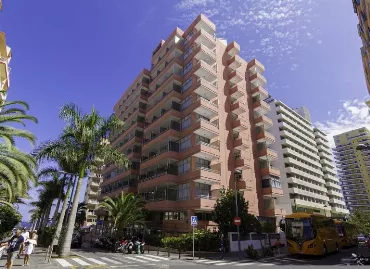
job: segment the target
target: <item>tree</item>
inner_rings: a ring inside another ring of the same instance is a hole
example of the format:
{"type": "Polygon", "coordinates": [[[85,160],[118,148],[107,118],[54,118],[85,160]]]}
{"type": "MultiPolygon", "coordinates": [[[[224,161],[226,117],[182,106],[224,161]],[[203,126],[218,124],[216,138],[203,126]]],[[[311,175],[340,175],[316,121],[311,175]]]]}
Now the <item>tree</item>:
{"type": "Polygon", "coordinates": [[[27,103],[19,101],[15,101],[13,102],[5,102],[0,105],[0,137],[1,141],[0,146],[0,188],[1,192],[0,199],[0,203],[6,203],[9,205],[17,199],[17,197],[27,197],[30,182],[36,184],[36,178],[35,173],[36,167],[36,163],[33,157],[29,154],[23,152],[18,149],[15,144],[15,138],[24,138],[33,144],[36,139],[34,135],[28,131],[9,126],[9,124],[13,124],[18,123],[25,126],[25,121],[28,120],[37,123],[37,118],[26,114],[29,107],[27,103]],[[22,107],[12,107],[15,105],[19,105],[22,107]]]}
{"type": "Polygon", "coordinates": [[[62,107],[59,116],[66,124],[60,137],[56,141],[51,141],[46,146],[49,150],[37,156],[41,159],[52,159],[59,155],[64,156],[69,154],[73,154],[72,158],[78,166],[77,185],[69,218],[66,230],[65,239],[60,250],[60,257],[69,256],[73,231],[76,217],[78,202],[83,179],[86,175],[86,171],[93,171],[102,165],[102,161],[116,164],[119,167],[126,167],[130,164],[126,156],[110,145],[108,141],[109,135],[123,126],[123,122],[113,115],[106,119],[100,116],[98,112],[93,108],[89,114],[83,114],[75,104],[68,104],[62,107]]]}
{"type": "MultiPolygon", "coordinates": [[[[235,218],[236,214],[235,195],[235,191],[231,189],[226,190],[222,189],[221,192],[221,197],[217,200],[216,204],[212,213],[213,219],[218,225],[220,230],[224,232],[237,232],[237,227],[233,223],[233,219],[235,218]]],[[[252,215],[248,213],[248,203],[238,190],[237,194],[238,210],[238,215],[241,219],[240,232],[243,234],[251,232],[260,232],[260,225],[257,219],[252,215]]]]}
{"type": "Polygon", "coordinates": [[[1,221],[0,228],[0,239],[3,239],[9,235],[14,227],[21,221],[22,217],[14,208],[7,205],[0,205],[0,223],[1,221]]]}
{"type": "Polygon", "coordinates": [[[136,196],[132,193],[126,193],[122,192],[120,196],[112,198],[108,197],[104,198],[103,202],[98,207],[103,207],[108,211],[111,218],[113,222],[113,230],[117,229],[121,231],[125,228],[137,224],[139,225],[144,223],[145,218],[144,215],[144,202],[140,197],[136,196]]]}
{"type": "Polygon", "coordinates": [[[77,228],[79,228],[83,225],[86,220],[86,213],[87,207],[85,203],[79,203],[78,205],[76,217],[76,221],[75,224],[77,228]]]}
{"type": "Polygon", "coordinates": [[[363,211],[357,210],[351,215],[348,221],[356,226],[357,229],[359,233],[361,233],[365,235],[369,235],[370,233],[370,215],[367,213],[363,211]]]}

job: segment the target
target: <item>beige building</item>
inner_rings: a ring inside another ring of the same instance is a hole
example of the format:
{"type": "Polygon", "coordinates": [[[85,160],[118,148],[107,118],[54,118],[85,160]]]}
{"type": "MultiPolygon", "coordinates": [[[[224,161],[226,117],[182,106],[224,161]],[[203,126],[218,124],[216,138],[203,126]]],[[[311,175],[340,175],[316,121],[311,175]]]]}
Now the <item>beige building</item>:
{"type": "MultiPolygon", "coordinates": [[[[10,81],[9,77],[10,69],[9,64],[12,56],[10,47],[7,46],[5,34],[4,32],[0,32],[0,92],[0,102],[4,102],[6,98],[8,89],[10,85],[10,81]]],[[[2,1],[0,0],[0,10],[2,10],[2,1]]]]}
{"type": "Polygon", "coordinates": [[[127,155],[133,164],[127,169],[119,169],[113,165],[106,167],[103,173],[103,181],[101,185],[101,196],[116,196],[123,192],[137,192],[145,199],[147,208],[150,212],[148,223],[152,228],[170,232],[187,232],[191,230],[189,220],[191,215],[197,215],[199,220],[199,228],[213,229],[216,225],[211,220],[211,213],[222,188],[236,188],[242,191],[244,196],[249,202],[249,212],[275,222],[275,216],[282,216],[286,212],[274,204],[275,198],[283,195],[279,180],[280,170],[270,165],[278,156],[267,147],[275,142],[275,137],[268,130],[272,125],[272,121],[266,115],[271,107],[263,100],[269,96],[265,86],[264,66],[256,60],[247,61],[239,56],[240,46],[234,41],[230,42],[216,37],[216,25],[203,15],[199,15],[185,31],[177,28],[172,32],[166,40],[162,40],[152,53],[151,70],[144,69],[127,89],[114,107],[114,113],[125,122],[125,129],[120,133],[114,134],[111,139],[112,144],[127,155]]]}

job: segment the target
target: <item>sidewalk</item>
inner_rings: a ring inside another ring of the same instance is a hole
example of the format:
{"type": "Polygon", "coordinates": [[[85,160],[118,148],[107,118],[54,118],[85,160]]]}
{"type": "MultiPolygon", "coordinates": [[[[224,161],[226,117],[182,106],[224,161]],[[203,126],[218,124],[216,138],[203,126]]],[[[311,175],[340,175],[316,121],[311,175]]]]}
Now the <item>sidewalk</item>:
{"type": "MultiPolygon", "coordinates": [[[[49,264],[45,259],[46,251],[45,249],[40,247],[36,247],[34,251],[30,257],[30,265],[23,268],[34,269],[59,269],[59,267],[53,264],[51,260],[49,264]]],[[[24,255],[20,256],[23,258],[19,259],[15,259],[13,266],[13,268],[17,268],[23,265],[23,261],[24,255]]],[[[0,260],[0,266],[4,268],[6,261],[6,254],[5,252],[3,256],[0,260]]]]}

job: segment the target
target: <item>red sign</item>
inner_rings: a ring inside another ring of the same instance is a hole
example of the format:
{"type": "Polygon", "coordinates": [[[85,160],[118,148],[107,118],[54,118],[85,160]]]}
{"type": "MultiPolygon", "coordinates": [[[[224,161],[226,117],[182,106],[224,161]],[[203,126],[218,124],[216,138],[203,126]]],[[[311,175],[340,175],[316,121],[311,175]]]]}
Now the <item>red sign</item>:
{"type": "Polygon", "coordinates": [[[233,220],[234,225],[239,226],[241,225],[241,218],[239,217],[235,217],[233,220]]]}

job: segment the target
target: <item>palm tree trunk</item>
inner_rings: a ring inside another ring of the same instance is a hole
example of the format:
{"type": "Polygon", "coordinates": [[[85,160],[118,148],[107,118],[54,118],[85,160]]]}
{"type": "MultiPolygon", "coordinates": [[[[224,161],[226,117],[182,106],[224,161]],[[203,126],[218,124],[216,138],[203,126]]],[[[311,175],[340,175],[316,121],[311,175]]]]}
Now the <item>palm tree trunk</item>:
{"type": "Polygon", "coordinates": [[[85,175],[85,165],[82,165],[78,179],[74,197],[71,211],[69,216],[65,238],[60,251],[59,256],[60,257],[65,257],[70,255],[70,251],[73,232],[74,231],[76,215],[79,201],[79,197],[82,185],[83,178],[85,175]]]}
{"type": "Polygon", "coordinates": [[[46,210],[45,217],[44,215],[44,220],[43,220],[41,228],[43,229],[47,226],[49,219],[50,214],[52,205],[52,201],[51,201],[46,210]]]}
{"type": "Polygon", "coordinates": [[[63,224],[63,222],[67,208],[68,204],[68,200],[70,193],[73,180],[73,177],[71,177],[70,181],[68,184],[66,195],[65,195],[62,208],[60,215],[58,219],[57,226],[56,230],[53,236],[52,245],[52,246],[57,245],[62,228],[63,224]]]}
{"type": "Polygon", "coordinates": [[[55,209],[54,214],[52,221],[52,225],[55,225],[56,222],[58,217],[59,209],[60,205],[63,195],[65,184],[66,179],[66,175],[65,174],[62,180],[62,185],[60,195],[59,195],[57,204],[55,209]]]}

